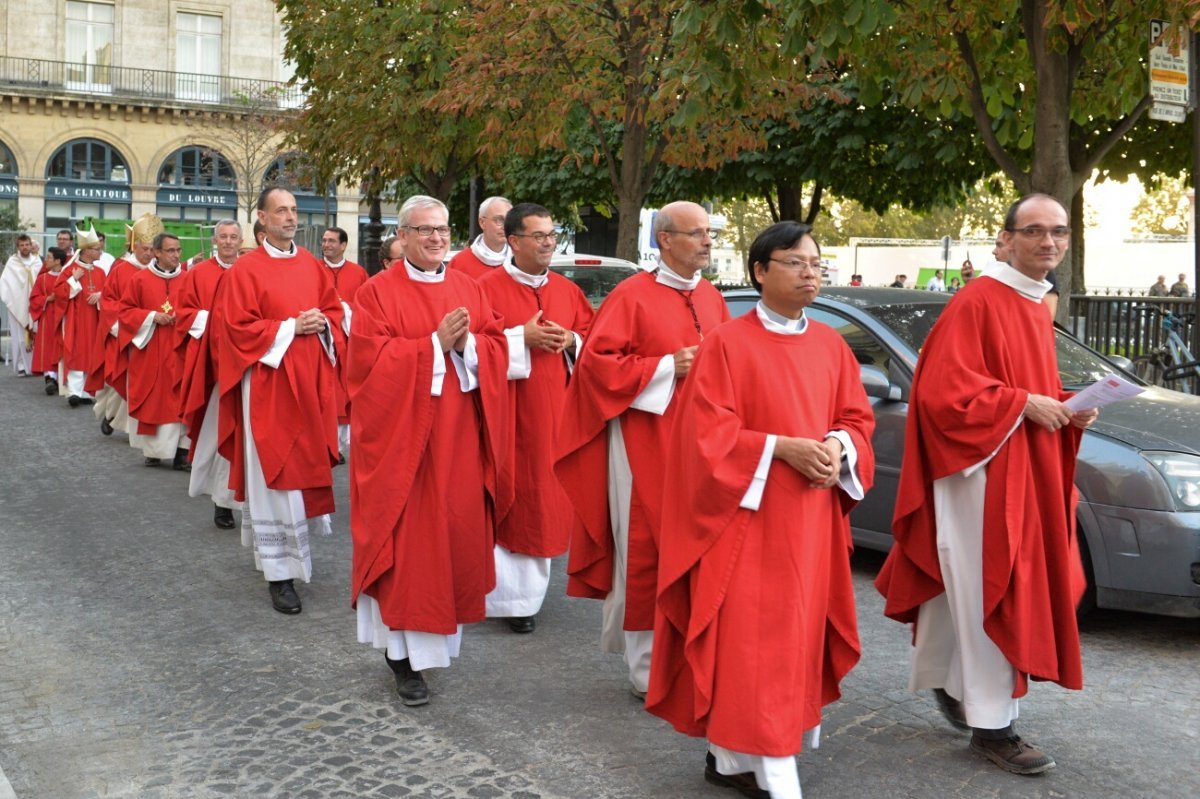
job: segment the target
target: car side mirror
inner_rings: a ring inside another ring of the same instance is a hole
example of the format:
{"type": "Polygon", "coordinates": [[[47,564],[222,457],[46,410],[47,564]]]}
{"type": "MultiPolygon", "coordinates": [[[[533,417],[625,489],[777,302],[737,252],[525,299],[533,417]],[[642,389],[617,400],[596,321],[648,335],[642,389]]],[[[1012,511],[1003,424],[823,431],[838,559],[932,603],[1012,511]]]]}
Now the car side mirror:
{"type": "Polygon", "coordinates": [[[885,372],[876,365],[860,365],[860,378],[866,394],[870,397],[888,401],[900,401],[902,397],[901,387],[892,383],[885,372]]]}
{"type": "Polygon", "coordinates": [[[1133,372],[1134,369],[1133,361],[1126,357],[1118,355],[1106,355],[1105,358],[1121,369],[1127,372],[1133,372]]]}

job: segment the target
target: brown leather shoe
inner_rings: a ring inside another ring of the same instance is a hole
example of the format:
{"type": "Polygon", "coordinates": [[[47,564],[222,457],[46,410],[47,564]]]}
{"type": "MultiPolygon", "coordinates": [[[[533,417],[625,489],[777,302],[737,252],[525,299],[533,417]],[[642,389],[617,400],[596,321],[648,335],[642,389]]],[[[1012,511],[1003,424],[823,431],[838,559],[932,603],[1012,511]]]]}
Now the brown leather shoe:
{"type": "Polygon", "coordinates": [[[715,756],[709,751],[706,755],[706,764],[704,776],[705,780],[711,784],[721,787],[733,788],[745,796],[755,799],[769,799],[769,793],[759,788],[754,773],[749,772],[733,775],[725,775],[717,771],[715,756]]]}
{"type": "Polygon", "coordinates": [[[996,739],[985,738],[975,733],[971,739],[970,746],[971,750],[987,758],[1003,769],[1012,773],[1022,775],[1033,775],[1042,773],[1056,766],[1052,758],[1025,742],[1017,735],[996,739]]]}
{"type": "Polygon", "coordinates": [[[972,729],[967,722],[962,703],[948,694],[944,689],[938,688],[933,690],[940,711],[944,718],[955,728],[964,731],[968,731],[972,729]]]}

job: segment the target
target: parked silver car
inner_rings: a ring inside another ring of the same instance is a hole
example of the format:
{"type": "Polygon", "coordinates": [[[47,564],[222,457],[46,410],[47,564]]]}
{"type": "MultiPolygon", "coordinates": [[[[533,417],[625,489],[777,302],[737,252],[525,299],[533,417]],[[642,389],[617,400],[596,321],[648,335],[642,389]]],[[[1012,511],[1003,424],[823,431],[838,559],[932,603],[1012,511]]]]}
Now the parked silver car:
{"type": "Polygon", "coordinates": [[[553,255],[550,265],[550,269],[566,277],[580,286],[595,309],[614,287],[623,280],[641,271],[637,265],[629,261],[613,257],[571,253],[553,255]]]}
{"type": "MultiPolygon", "coordinates": [[[[1078,523],[1084,568],[1090,582],[1080,613],[1096,606],[1183,617],[1200,617],[1200,398],[1149,386],[1142,396],[1103,408],[1099,420],[1084,434],[1076,477],[1080,496],[1078,523]]],[[[877,427],[873,440],[877,461],[875,487],[850,515],[854,538],[859,546],[886,551],[892,546],[891,524],[903,447],[909,392],[918,351],[951,295],[900,289],[826,287],[807,312],[811,318],[829,325],[842,335],[863,367],[863,381],[875,409],[877,427]]],[[[1108,360],[1062,330],[1056,331],[1059,369],[1065,389],[1077,390],[1128,364],[1108,360]]],[[[733,317],[753,308],[759,296],[749,288],[723,292],[733,317]]]]}

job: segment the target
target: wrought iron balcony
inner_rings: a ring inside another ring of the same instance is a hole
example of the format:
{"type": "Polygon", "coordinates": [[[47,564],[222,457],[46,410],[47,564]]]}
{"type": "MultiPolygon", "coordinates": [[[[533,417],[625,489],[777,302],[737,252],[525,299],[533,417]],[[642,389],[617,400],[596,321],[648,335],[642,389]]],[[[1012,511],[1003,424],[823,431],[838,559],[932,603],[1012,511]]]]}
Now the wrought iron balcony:
{"type": "Polygon", "coordinates": [[[300,88],[280,82],[246,78],[67,62],[6,56],[0,56],[0,91],[47,95],[79,96],[89,99],[128,99],[137,101],[174,104],[229,107],[237,109],[278,110],[296,109],[303,105],[304,95],[300,88]]]}

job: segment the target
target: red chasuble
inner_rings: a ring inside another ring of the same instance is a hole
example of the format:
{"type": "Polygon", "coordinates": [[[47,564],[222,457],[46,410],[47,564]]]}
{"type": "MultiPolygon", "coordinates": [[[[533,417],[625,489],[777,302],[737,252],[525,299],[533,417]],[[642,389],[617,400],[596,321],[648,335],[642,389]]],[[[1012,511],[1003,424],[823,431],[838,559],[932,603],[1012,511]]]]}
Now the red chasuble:
{"type": "Polygon", "coordinates": [[[450,269],[460,271],[477,280],[501,268],[489,266],[481,261],[469,246],[455,255],[447,264],[450,269]]]}
{"type": "MultiPolygon", "coordinates": [[[[511,475],[516,494],[510,513],[496,522],[496,542],[513,552],[538,557],[554,557],[566,551],[573,514],[571,502],[553,473],[554,435],[558,426],[569,377],[565,355],[532,348],[529,352],[532,367],[529,378],[509,382],[508,432],[510,444],[502,465],[511,475]]],[[[541,309],[544,318],[585,337],[595,314],[585,295],[574,283],[551,271],[547,284],[536,290],[513,279],[503,267],[495,268],[478,281],[495,311],[501,315],[503,328],[521,327],[541,309]]]]}
{"type": "Polygon", "coordinates": [[[96,346],[103,354],[102,360],[89,375],[85,387],[88,392],[93,394],[101,390],[105,384],[111,385],[124,400],[128,401],[127,390],[127,378],[129,366],[129,354],[125,347],[118,344],[118,336],[110,335],[110,331],[117,322],[123,296],[132,277],[145,270],[128,259],[133,256],[127,256],[116,260],[108,275],[100,305],[100,315],[96,346]]]}
{"type": "Polygon", "coordinates": [[[250,370],[252,431],[266,486],[275,490],[302,490],[307,517],[333,512],[332,469],[338,458],[334,386],[335,374],[319,335],[295,335],[277,369],[258,362],[270,351],[282,323],[315,306],[326,316],[340,357],[343,352],[342,309],[326,271],[311,254],[299,246],[292,257],[272,258],[263,246],[239,258],[235,267],[220,281],[218,295],[220,326],[212,332],[219,336],[218,377],[221,399],[218,426],[218,449],[231,464],[230,485],[239,500],[245,500],[245,471],[241,391],[242,376],[250,370]]]}
{"type": "Polygon", "coordinates": [[[32,368],[35,373],[56,373],[63,349],[61,323],[65,303],[58,300],[55,294],[55,286],[61,273],[52,273],[47,270],[41,270],[35,280],[30,295],[30,318],[37,323],[32,358],[32,368]]]}
{"type": "MultiPolygon", "coordinates": [[[[370,277],[363,267],[347,260],[341,267],[334,268],[322,261],[333,282],[339,301],[351,306],[358,290],[370,277]]],[[[348,424],[350,413],[345,371],[340,362],[337,366],[338,379],[336,384],[338,424],[348,424]]]]}
{"type": "Polygon", "coordinates": [[[68,262],[60,274],[55,289],[57,299],[65,304],[63,315],[63,334],[64,362],[66,370],[92,373],[103,360],[103,351],[98,345],[97,329],[100,322],[100,314],[97,306],[88,304],[87,299],[90,293],[104,290],[106,274],[97,266],[84,270],[84,275],[77,280],[83,287],[74,297],[70,297],[70,281],[78,262],[68,262]]]}
{"type": "MultiPolygon", "coordinates": [[[[175,306],[176,320],[173,333],[176,355],[180,364],[177,390],[180,402],[179,415],[193,441],[198,438],[202,421],[216,381],[215,354],[212,313],[218,284],[226,271],[214,257],[201,262],[178,278],[172,302],[175,306]],[[189,332],[200,311],[208,311],[210,315],[204,331],[197,340],[189,332]]],[[[189,460],[195,449],[189,449],[189,460]]]]}
{"type": "Polygon", "coordinates": [[[659,593],[647,710],[671,722],[680,731],[744,753],[781,757],[800,752],[803,731],[820,724],[822,707],[840,697],[839,682],[857,662],[860,653],[849,559],[852,543],[847,513],[855,503],[840,488],[814,489],[807,478],[781,460],[772,461],[758,511],[740,507],[764,450],[767,433],[820,440],[832,429],[847,432],[857,452],[856,471],[865,490],[871,488],[873,412],[862,387],[857,361],[839,334],[811,319],[804,334],[788,335],[767,331],[753,311],[712,331],[700,349],[679,402],[666,457],[671,486],[665,497],[660,546],[659,593]]]}
{"type": "Polygon", "coordinates": [[[944,591],[937,552],[932,482],[979,463],[1000,448],[988,464],[983,523],[983,565],[984,629],[1018,672],[1015,698],[1027,692],[1027,677],[1054,681],[1068,688],[1082,688],[1082,667],[1075,607],[1085,585],[1075,534],[1076,491],[1072,482],[1082,430],[1069,425],[1054,433],[1025,420],[1006,441],[1032,392],[1066,400],[1058,373],[1052,324],[1044,307],[985,275],[962,288],[937,321],[922,349],[914,379],[893,528],[895,544],[875,583],[886,598],[885,614],[898,621],[916,623],[919,606],[944,591]]]}
{"type": "Polygon", "coordinates": [[[401,266],[376,275],[358,292],[352,322],[347,373],[354,413],[350,466],[351,533],[353,542],[352,604],[365,592],[379,603],[383,622],[391,629],[453,634],[458,624],[480,621],[485,617],[485,596],[495,585],[491,512],[504,516],[512,502],[512,488],[498,473],[496,454],[505,452],[507,347],[500,324],[477,283],[448,269],[442,283],[415,282],[401,266]],[[463,393],[450,353],[439,354],[447,367],[440,396],[431,396],[434,355],[432,335],[445,314],[460,306],[467,309],[479,359],[479,388],[463,393]]]}
{"type": "Polygon", "coordinates": [[[148,267],[129,276],[121,296],[117,314],[119,329],[116,346],[126,353],[128,379],[127,388],[128,414],[138,422],[137,434],[147,436],[154,436],[158,425],[179,422],[178,376],[180,365],[175,348],[174,331],[171,325],[154,325],[154,331],[144,349],[140,349],[131,344],[149,315],[154,312],[173,313],[182,271],[178,270],[169,279],[148,267]]]}
{"type": "Polygon", "coordinates": [[[657,282],[654,273],[642,273],[622,281],[606,299],[597,313],[568,390],[558,434],[556,472],[575,508],[576,518],[571,530],[567,594],[574,596],[603,599],[612,588],[614,546],[607,501],[607,421],[619,417],[633,479],[630,514],[624,630],[653,630],[658,534],[664,488],[664,451],[676,403],[672,401],[662,417],[629,407],[650,381],[662,357],[700,343],[702,335],[730,317],[718,290],[702,279],[690,296],[657,282]]]}

